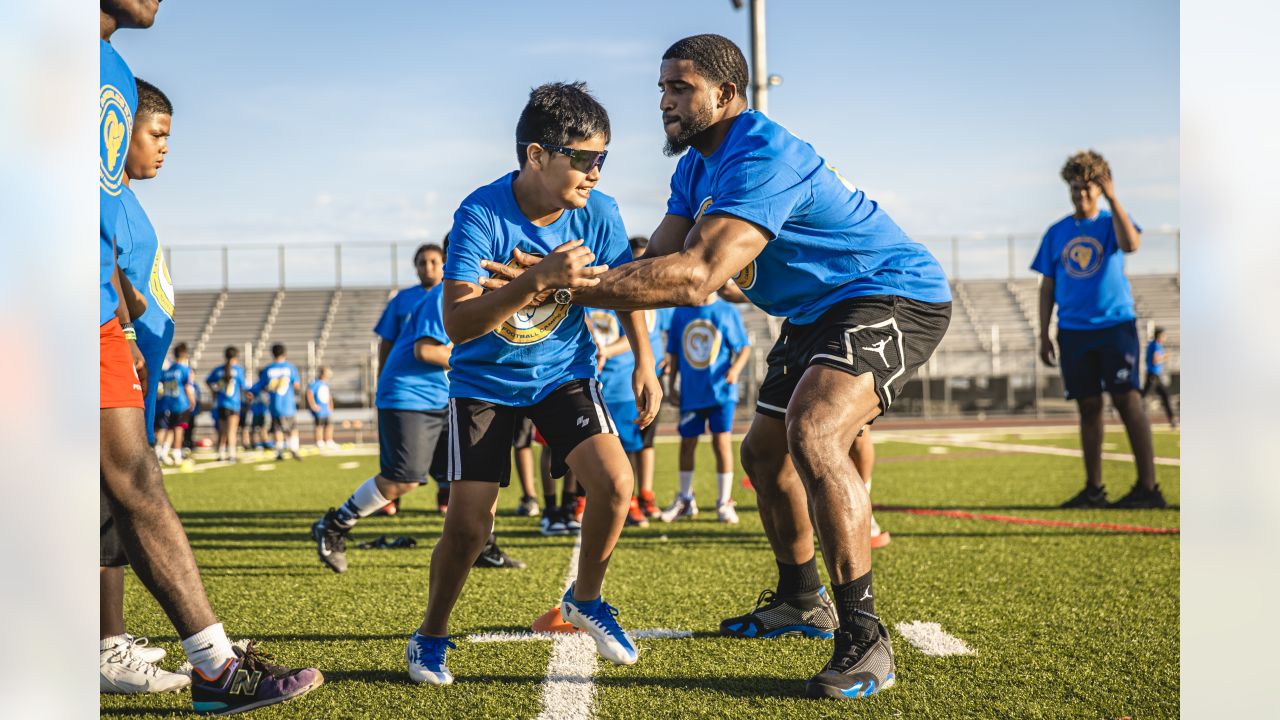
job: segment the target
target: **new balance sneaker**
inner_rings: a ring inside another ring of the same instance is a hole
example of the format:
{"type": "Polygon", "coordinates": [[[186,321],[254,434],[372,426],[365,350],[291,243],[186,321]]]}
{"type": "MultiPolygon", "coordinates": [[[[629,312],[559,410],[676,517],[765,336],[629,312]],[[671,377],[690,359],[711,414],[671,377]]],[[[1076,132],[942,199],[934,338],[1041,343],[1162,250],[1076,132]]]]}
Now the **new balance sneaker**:
{"type": "Polygon", "coordinates": [[[657,506],[655,496],[652,491],[641,491],[638,500],[641,511],[650,519],[656,519],[660,517],[661,513],[661,509],[657,506]]]}
{"type": "Polygon", "coordinates": [[[235,658],[228,662],[219,677],[208,679],[197,669],[192,672],[191,681],[192,703],[196,713],[204,715],[229,715],[283,702],[300,696],[320,686],[325,681],[322,673],[316,668],[294,669],[269,663],[273,656],[259,651],[254,641],[250,641],[243,650],[233,646],[235,658]]]}
{"type": "Polygon", "coordinates": [[[336,519],[337,511],[332,508],[311,526],[311,536],[316,543],[317,553],[320,561],[331,570],[336,573],[344,573],[347,568],[347,560],[345,554],[346,540],[348,530],[339,526],[336,519]]]}
{"type": "Polygon", "coordinates": [[[891,540],[891,536],[887,531],[883,531],[878,524],[873,515],[870,524],[870,547],[873,549],[883,548],[889,544],[891,540]]]}
{"type": "Polygon", "coordinates": [[[773,638],[789,636],[829,639],[838,627],[838,622],[834,607],[824,587],[820,587],[816,592],[790,598],[781,598],[772,590],[766,589],[759,595],[755,608],[749,613],[723,620],[720,625],[720,634],[740,638],[773,638]]]}
{"type": "Polygon", "coordinates": [[[660,519],[664,522],[669,523],[681,518],[690,518],[695,517],[698,513],[698,509],[696,501],[692,495],[687,497],[678,494],[670,506],[660,514],[660,519]]]}
{"type": "Polygon", "coordinates": [[[1167,507],[1167,503],[1158,484],[1154,485],[1151,490],[1143,489],[1140,484],[1136,484],[1125,496],[1111,504],[1110,507],[1121,509],[1158,509],[1167,507]]]}
{"type": "Polygon", "coordinates": [[[447,637],[424,636],[415,631],[410,637],[406,650],[406,658],[410,679],[416,683],[426,683],[434,685],[449,685],[455,679],[445,664],[447,649],[456,649],[456,645],[447,637]]]}
{"type": "Polygon", "coordinates": [[[531,496],[523,496],[516,509],[516,515],[523,517],[534,517],[538,516],[540,512],[540,508],[536,498],[531,496]]]}
{"type": "Polygon", "coordinates": [[[491,537],[489,541],[479,555],[472,566],[476,567],[522,569],[526,567],[526,563],[510,556],[498,546],[495,539],[491,537]]]}
{"type": "Polygon", "coordinates": [[[561,612],[564,620],[579,629],[588,632],[595,641],[598,653],[607,660],[620,665],[632,665],[638,660],[638,651],[630,638],[617,622],[618,610],[599,598],[593,601],[578,601],[573,598],[573,586],[565,592],[561,602],[561,612]]]}
{"type": "Polygon", "coordinates": [[[731,499],[717,505],[717,517],[719,522],[729,524],[739,524],[739,519],[735,507],[736,503],[731,499]]]}
{"type": "Polygon", "coordinates": [[[1062,503],[1059,507],[1068,509],[1077,508],[1104,508],[1109,506],[1108,500],[1106,494],[1105,489],[1101,487],[1096,487],[1087,486],[1072,498],[1062,503]]]}
{"type": "Polygon", "coordinates": [[[632,497],[625,521],[625,526],[644,527],[648,527],[649,523],[649,519],[639,507],[638,498],[632,497]]]}
{"type": "Polygon", "coordinates": [[[565,519],[559,508],[548,507],[543,510],[540,525],[540,534],[544,536],[562,536],[570,534],[566,524],[565,519]]]}
{"type": "Polygon", "coordinates": [[[190,678],[180,674],[166,671],[143,657],[143,651],[150,651],[147,656],[154,657],[157,651],[163,657],[163,649],[145,647],[146,638],[130,638],[129,640],[100,651],[100,692],[111,694],[136,694],[180,691],[190,685],[190,678]]]}
{"type": "Polygon", "coordinates": [[[866,697],[891,687],[895,682],[896,671],[893,654],[887,629],[873,616],[859,617],[851,632],[840,631],[835,634],[835,648],[832,658],[820,672],[809,680],[806,687],[806,696],[813,698],[851,698],[866,697]]]}

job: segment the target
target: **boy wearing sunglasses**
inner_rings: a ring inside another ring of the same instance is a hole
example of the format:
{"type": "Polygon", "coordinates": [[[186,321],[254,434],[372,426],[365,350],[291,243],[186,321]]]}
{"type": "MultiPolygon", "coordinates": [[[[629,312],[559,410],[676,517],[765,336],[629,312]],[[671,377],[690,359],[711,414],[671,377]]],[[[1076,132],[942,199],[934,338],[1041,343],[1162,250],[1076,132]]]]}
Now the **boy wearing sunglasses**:
{"type": "MultiPolygon", "coordinates": [[[[451,357],[448,479],[452,482],[449,514],[431,559],[428,603],[423,622],[407,643],[406,656],[412,681],[443,685],[454,680],[445,663],[449,617],[473,564],[491,530],[499,489],[509,483],[512,437],[524,418],[531,418],[549,443],[556,477],[571,469],[590,497],[582,523],[576,579],[560,599],[563,619],[592,635],[601,656],[617,664],[633,664],[637,658],[636,647],[616,620],[617,611],[600,597],[603,577],[626,516],[633,483],[632,471],[597,382],[595,348],[581,307],[571,304],[574,290],[594,285],[608,267],[631,261],[631,252],[615,200],[593,189],[599,180],[610,132],[608,114],[581,84],[550,83],[534,89],[516,127],[518,170],[474,191],[455,213],[444,275],[443,323],[455,346],[451,357]],[[543,261],[516,281],[489,293],[482,288],[482,260],[525,262],[540,255],[543,261]]],[[[619,315],[637,360],[633,378],[639,426],[647,426],[655,418],[662,395],[639,312],[619,315]]]]}

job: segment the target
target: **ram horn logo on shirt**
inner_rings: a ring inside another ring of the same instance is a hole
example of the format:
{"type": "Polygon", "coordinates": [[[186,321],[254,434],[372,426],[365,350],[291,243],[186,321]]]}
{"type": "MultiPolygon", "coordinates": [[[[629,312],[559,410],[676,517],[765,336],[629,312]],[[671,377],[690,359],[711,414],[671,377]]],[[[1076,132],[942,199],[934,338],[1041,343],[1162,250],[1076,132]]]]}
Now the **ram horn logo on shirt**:
{"type": "Polygon", "coordinates": [[[156,300],[159,307],[171,320],[174,312],[174,293],[171,278],[161,249],[157,247],[156,253],[151,272],[149,285],[152,295],[156,300]]]}
{"type": "Polygon", "coordinates": [[[132,126],[132,118],[130,108],[122,93],[113,85],[102,85],[100,94],[100,188],[112,196],[120,194],[125,163],[125,153],[132,126]]]}
{"type": "Polygon", "coordinates": [[[1076,278],[1087,278],[1093,276],[1101,267],[1104,253],[1101,243],[1095,238],[1088,236],[1078,236],[1067,243],[1062,252],[1062,259],[1063,265],[1069,276],[1076,278]]]}
{"type": "Polygon", "coordinates": [[[756,260],[753,259],[751,262],[732,278],[741,290],[747,290],[754,286],[757,277],[756,266],[756,260]]]}
{"type": "Polygon", "coordinates": [[[592,310],[589,314],[589,319],[592,325],[593,332],[601,348],[616,342],[622,335],[620,326],[615,314],[606,310],[592,310]]]}
{"type": "Polygon", "coordinates": [[[697,222],[708,208],[709,208],[713,201],[713,197],[709,196],[701,202],[701,203],[694,217],[694,222],[697,222]]]}
{"type": "Polygon", "coordinates": [[[721,335],[714,325],[706,319],[696,319],[689,323],[684,330],[682,338],[682,347],[685,361],[692,367],[696,369],[704,369],[711,365],[717,357],[721,346],[721,335]]]}

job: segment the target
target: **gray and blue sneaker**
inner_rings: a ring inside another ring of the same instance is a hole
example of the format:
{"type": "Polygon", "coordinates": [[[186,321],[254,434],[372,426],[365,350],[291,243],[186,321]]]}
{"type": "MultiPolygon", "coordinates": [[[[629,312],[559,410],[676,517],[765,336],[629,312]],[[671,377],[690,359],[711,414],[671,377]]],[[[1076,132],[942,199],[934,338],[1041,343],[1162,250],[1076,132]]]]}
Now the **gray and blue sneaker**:
{"type": "Polygon", "coordinates": [[[723,620],[720,624],[720,634],[733,637],[768,639],[782,637],[804,637],[822,639],[832,638],[838,624],[834,607],[824,587],[820,587],[816,592],[785,598],[777,596],[773,590],[763,590],[757,600],[756,606],[751,612],[723,620]]]}
{"type": "Polygon", "coordinates": [[[410,637],[406,650],[406,657],[410,679],[416,683],[427,683],[435,685],[450,685],[454,678],[444,662],[448,648],[456,649],[456,645],[447,637],[424,636],[415,631],[410,637]]]}
{"type": "Polygon", "coordinates": [[[838,631],[835,635],[835,647],[832,658],[820,672],[809,680],[806,687],[806,696],[813,698],[827,697],[841,699],[866,697],[893,686],[896,678],[896,669],[888,631],[875,616],[868,614],[859,618],[851,631],[838,631]]]}
{"type": "Polygon", "coordinates": [[[573,586],[565,592],[561,602],[561,613],[564,620],[576,627],[589,633],[596,642],[598,653],[607,660],[620,665],[632,665],[638,660],[638,650],[630,638],[617,622],[618,610],[599,598],[592,601],[578,601],[573,598],[573,586]]]}

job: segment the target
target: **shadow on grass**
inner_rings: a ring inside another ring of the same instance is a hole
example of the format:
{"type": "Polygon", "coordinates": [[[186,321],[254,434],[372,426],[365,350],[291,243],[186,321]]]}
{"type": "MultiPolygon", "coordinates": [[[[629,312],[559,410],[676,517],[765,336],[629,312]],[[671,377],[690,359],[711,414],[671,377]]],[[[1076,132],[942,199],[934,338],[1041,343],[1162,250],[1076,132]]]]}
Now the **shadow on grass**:
{"type": "MultiPolygon", "coordinates": [[[[1141,513],[1146,511],[1138,509],[1126,508],[1063,508],[1056,504],[1044,505],[1003,505],[999,504],[987,505],[883,505],[873,505],[873,511],[890,513],[897,512],[908,512],[913,509],[946,511],[951,510],[974,512],[1009,511],[1034,511],[1038,512],[1053,511],[1068,513],[1076,513],[1082,510],[1091,511],[1100,511],[1105,513],[1122,512],[1130,512],[1141,513]]],[[[1178,511],[1181,507],[1175,503],[1161,510],[1178,511]]]]}
{"type": "Polygon", "coordinates": [[[763,676],[687,676],[646,677],[645,676],[597,676],[593,679],[595,684],[603,688],[633,688],[656,687],[674,690],[685,690],[699,693],[700,702],[706,699],[704,695],[724,695],[742,698],[804,698],[806,679],[782,678],[763,676]]]}
{"type": "Polygon", "coordinates": [[[1024,530],[1004,532],[915,532],[892,530],[891,535],[895,538],[982,538],[1037,537],[1103,537],[1130,538],[1138,536],[1172,538],[1176,539],[1180,536],[1175,533],[1141,533],[1121,531],[1059,528],[1061,529],[1047,528],[1040,531],[1028,531],[1024,530]]]}

